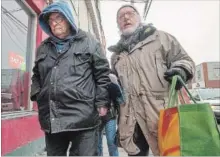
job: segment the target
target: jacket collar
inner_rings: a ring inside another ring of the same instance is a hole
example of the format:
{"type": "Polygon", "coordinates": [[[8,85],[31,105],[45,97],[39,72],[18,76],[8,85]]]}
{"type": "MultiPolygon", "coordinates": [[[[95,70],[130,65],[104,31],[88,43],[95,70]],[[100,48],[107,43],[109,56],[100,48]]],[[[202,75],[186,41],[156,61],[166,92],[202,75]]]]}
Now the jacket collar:
{"type": "Polygon", "coordinates": [[[155,41],[158,35],[158,33],[156,30],[155,33],[151,35],[144,40],[138,43],[129,53],[131,53],[138,49],[151,42],[155,41]]]}
{"type": "MultiPolygon", "coordinates": [[[[79,28],[78,33],[73,37],[75,38],[70,39],[71,41],[69,42],[74,42],[76,40],[81,40],[87,36],[86,32],[80,29],[79,28]]],[[[52,38],[50,37],[49,37],[44,41],[42,42],[45,43],[52,42],[52,38]]]]}
{"type": "MultiPolygon", "coordinates": [[[[87,33],[83,31],[80,29],[79,29],[78,33],[76,35],[72,40],[71,38],[69,44],[70,44],[69,48],[71,47],[73,42],[75,41],[79,41],[82,40],[87,37],[87,33]]],[[[44,45],[45,44],[49,46],[45,46],[49,49],[47,50],[46,51],[48,52],[52,50],[53,48],[55,52],[56,51],[55,46],[51,46],[54,44],[52,39],[53,38],[49,37],[48,38],[44,40],[42,44],[44,45]]],[[[48,54],[52,57],[50,58],[57,59],[58,55],[58,53],[50,53],[48,54]]]]}
{"type": "MultiPolygon", "coordinates": [[[[128,53],[132,53],[132,52],[146,44],[151,42],[155,40],[156,40],[157,34],[158,36],[158,31],[156,31],[156,28],[150,25],[147,25],[150,27],[146,27],[145,31],[143,32],[144,36],[140,37],[143,39],[135,45],[133,49],[132,47],[132,51],[131,49],[128,53]]],[[[121,48],[120,43],[121,39],[117,44],[109,47],[108,49],[110,52],[114,52],[119,54],[120,53],[124,51],[122,47],[121,48]]]]}

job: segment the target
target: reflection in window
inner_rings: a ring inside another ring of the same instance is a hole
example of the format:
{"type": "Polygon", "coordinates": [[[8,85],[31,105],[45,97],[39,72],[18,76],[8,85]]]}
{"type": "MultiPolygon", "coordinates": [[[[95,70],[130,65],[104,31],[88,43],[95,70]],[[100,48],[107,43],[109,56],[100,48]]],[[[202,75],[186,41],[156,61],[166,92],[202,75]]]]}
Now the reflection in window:
{"type": "Polygon", "coordinates": [[[28,80],[26,68],[26,63],[27,43],[28,21],[29,17],[25,11],[21,8],[15,0],[10,0],[8,1],[2,1],[1,5],[2,31],[2,45],[1,74],[2,78],[1,87],[1,106],[2,112],[7,111],[23,110],[27,108],[27,96],[28,88],[27,84],[28,80]]]}

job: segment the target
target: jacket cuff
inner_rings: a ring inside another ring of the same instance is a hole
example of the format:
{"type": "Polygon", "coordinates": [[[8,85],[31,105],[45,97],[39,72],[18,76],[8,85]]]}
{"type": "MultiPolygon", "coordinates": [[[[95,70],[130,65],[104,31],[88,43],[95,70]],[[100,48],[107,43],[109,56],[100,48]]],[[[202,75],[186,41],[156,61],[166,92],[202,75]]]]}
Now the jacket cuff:
{"type": "Polygon", "coordinates": [[[117,98],[116,101],[118,105],[120,105],[126,102],[124,101],[123,97],[119,97],[121,98],[117,98]]]}
{"type": "Polygon", "coordinates": [[[97,108],[104,107],[108,108],[108,105],[102,105],[104,104],[100,105],[97,105],[96,103],[96,106],[97,108]]]}
{"type": "Polygon", "coordinates": [[[185,72],[186,76],[186,82],[187,82],[193,78],[193,75],[188,71],[189,70],[185,68],[180,66],[176,66],[176,68],[179,68],[185,72]]]}
{"type": "Polygon", "coordinates": [[[31,98],[30,96],[31,101],[36,101],[37,99],[37,95],[39,94],[40,90],[40,88],[39,88],[33,92],[31,92],[31,98]]]}

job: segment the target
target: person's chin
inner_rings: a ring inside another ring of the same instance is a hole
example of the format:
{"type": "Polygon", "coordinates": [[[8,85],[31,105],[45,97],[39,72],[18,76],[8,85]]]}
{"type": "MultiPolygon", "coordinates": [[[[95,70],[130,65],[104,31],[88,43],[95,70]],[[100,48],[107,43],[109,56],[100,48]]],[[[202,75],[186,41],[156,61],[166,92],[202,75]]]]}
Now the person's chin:
{"type": "Polygon", "coordinates": [[[126,36],[127,35],[131,35],[135,30],[135,28],[133,27],[129,27],[131,28],[127,28],[122,31],[122,34],[126,36]]]}
{"type": "Polygon", "coordinates": [[[60,32],[56,32],[57,33],[53,33],[55,34],[53,35],[60,36],[64,33],[60,32]]]}

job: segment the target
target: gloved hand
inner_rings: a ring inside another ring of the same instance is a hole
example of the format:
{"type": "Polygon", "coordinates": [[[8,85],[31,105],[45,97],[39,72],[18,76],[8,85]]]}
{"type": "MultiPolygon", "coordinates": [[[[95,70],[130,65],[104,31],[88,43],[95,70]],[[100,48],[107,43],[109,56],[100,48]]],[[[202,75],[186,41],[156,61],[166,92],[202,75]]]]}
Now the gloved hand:
{"type": "MultiPolygon", "coordinates": [[[[184,69],[179,67],[174,67],[172,68],[167,70],[164,74],[165,81],[166,79],[170,84],[172,81],[172,77],[176,75],[180,76],[185,83],[187,80],[187,75],[184,69]]],[[[178,79],[176,85],[175,89],[178,90],[180,90],[182,87],[183,86],[179,80],[178,79]]]]}

